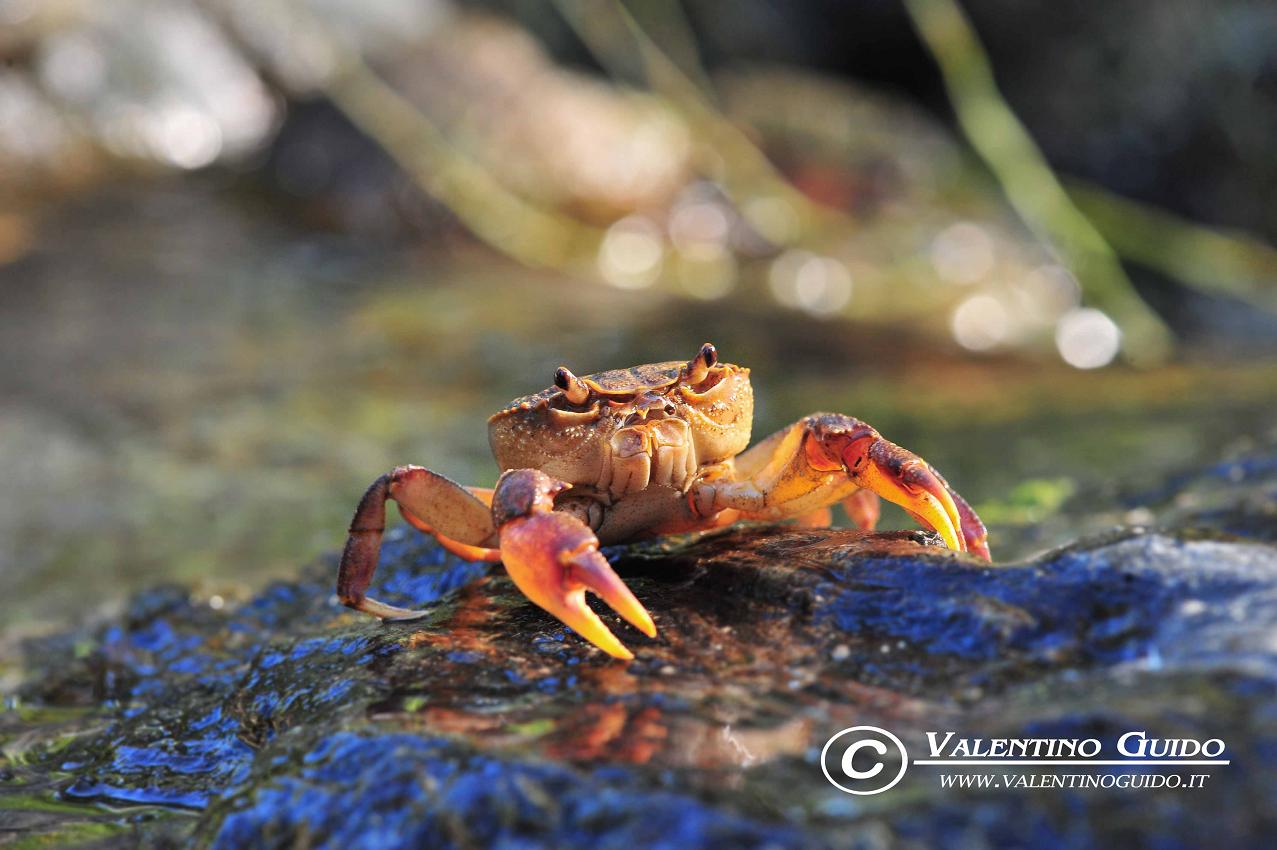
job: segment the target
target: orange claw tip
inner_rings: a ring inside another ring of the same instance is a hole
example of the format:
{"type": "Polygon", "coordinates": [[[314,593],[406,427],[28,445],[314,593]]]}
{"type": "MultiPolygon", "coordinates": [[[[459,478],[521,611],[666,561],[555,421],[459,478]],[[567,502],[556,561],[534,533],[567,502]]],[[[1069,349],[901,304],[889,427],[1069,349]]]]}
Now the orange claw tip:
{"type": "Polygon", "coordinates": [[[952,515],[946,510],[941,500],[931,493],[924,491],[915,495],[915,499],[910,508],[926,520],[935,531],[940,534],[948,548],[961,552],[968,550],[964,539],[955,526],[952,515]]]}
{"type": "Polygon", "coordinates": [[[591,590],[626,620],[649,636],[655,636],[655,625],[646,611],[597,550],[597,538],[582,522],[567,514],[548,511],[512,519],[501,526],[500,539],[502,558],[511,579],[531,601],[557,618],[587,640],[611,656],[628,661],[634,657],[585,602],[585,590],[591,590]]]}
{"type": "Polygon", "coordinates": [[[558,619],[583,638],[613,657],[625,660],[633,659],[633,655],[615,636],[595,613],[585,602],[585,588],[578,583],[574,588],[560,576],[556,580],[544,581],[507,557],[506,564],[508,573],[523,593],[534,603],[558,619]]]}
{"type": "Polygon", "coordinates": [[[855,481],[885,499],[899,505],[917,517],[925,524],[940,534],[948,548],[962,553],[968,550],[958,509],[947,489],[935,475],[931,473],[921,460],[890,444],[886,444],[887,458],[874,457],[872,448],[868,458],[846,458],[847,465],[855,481]],[[901,455],[908,458],[901,462],[901,455]]]}
{"type": "Polygon", "coordinates": [[[584,588],[578,588],[567,593],[561,604],[553,608],[546,608],[579,635],[612,657],[624,660],[631,660],[635,657],[615,636],[595,613],[587,605],[584,598],[584,588]]]}
{"type": "Polygon", "coordinates": [[[564,560],[571,580],[575,580],[598,596],[624,619],[650,638],[656,637],[656,627],[649,614],[600,553],[596,549],[588,548],[578,552],[568,554],[564,560]]]}

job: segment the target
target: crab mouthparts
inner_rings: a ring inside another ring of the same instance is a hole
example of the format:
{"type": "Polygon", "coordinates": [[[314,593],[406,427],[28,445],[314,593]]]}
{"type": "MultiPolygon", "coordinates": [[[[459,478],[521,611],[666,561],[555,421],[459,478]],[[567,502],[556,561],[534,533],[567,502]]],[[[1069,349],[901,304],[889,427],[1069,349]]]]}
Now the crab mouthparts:
{"type": "Polygon", "coordinates": [[[650,419],[656,420],[673,417],[677,411],[674,404],[659,395],[649,394],[627,402],[609,402],[612,407],[625,416],[626,425],[650,419]]]}

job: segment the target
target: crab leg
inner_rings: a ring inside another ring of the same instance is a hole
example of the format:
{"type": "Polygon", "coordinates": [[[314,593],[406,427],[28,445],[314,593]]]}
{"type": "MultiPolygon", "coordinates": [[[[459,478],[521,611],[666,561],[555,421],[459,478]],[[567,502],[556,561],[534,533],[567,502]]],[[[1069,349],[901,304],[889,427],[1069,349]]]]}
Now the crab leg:
{"type": "MultiPolygon", "coordinates": [[[[460,542],[440,533],[436,529],[404,507],[401,502],[399,509],[402,517],[411,525],[420,531],[432,535],[443,548],[451,553],[469,561],[499,561],[501,557],[499,549],[469,545],[460,542]]],[[[485,488],[469,486],[463,488],[487,505],[491,505],[493,492],[493,488],[485,488]]]]}
{"type": "Polygon", "coordinates": [[[502,559],[512,580],[528,598],[609,655],[626,660],[634,657],[585,602],[586,589],[596,594],[626,620],[649,637],[655,637],[656,629],[651,617],[599,552],[596,535],[574,515],[553,511],[555,495],[570,486],[534,469],[507,471],[498,482],[493,501],[492,516],[498,529],[502,559]]]}
{"type": "Polygon", "coordinates": [[[959,532],[961,523],[953,497],[939,482],[925,462],[898,446],[880,438],[866,437],[847,441],[837,438],[829,445],[811,439],[806,445],[809,462],[818,470],[818,464],[829,463],[829,449],[834,448],[835,469],[843,468],[853,480],[882,497],[904,508],[942,536],[949,548],[966,552],[967,544],[959,532]]]}
{"type": "Polygon", "coordinates": [[[740,457],[734,481],[718,479],[693,486],[688,497],[693,510],[704,517],[722,509],[738,509],[748,518],[779,519],[805,515],[820,507],[843,500],[853,520],[863,528],[876,522],[876,501],[852,497],[861,488],[901,506],[926,527],[938,532],[949,548],[989,557],[985,528],[972,509],[929,464],[916,455],[882,438],[874,428],[856,419],[838,414],[815,414],[770,437],[740,457]]]}
{"type": "Polygon", "coordinates": [[[499,549],[469,545],[462,543],[440,533],[430,525],[400,505],[400,513],[407,522],[418,530],[433,536],[443,549],[467,561],[499,561],[501,557],[499,549]]]}
{"type": "Polygon", "coordinates": [[[355,512],[341,561],[336,592],[344,605],[384,619],[412,619],[425,615],[425,611],[400,608],[380,602],[365,595],[377,566],[385,520],[385,501],[390,498],[399,504],[401,512],[409,523],[443,537],[436,529],[446,532],[449,541],[477,551],[488,552],[486,547],[496,542],[496,532],[489,507],[478,497],[449,479],[422,467],[404,466],[378,478],[368,489],[355,512]]]}
{"type": "MultiPolygon", "coordinates": [[[[859,529],[870,532],[875,529],[880,515],[880,503],[879,496],[871,490],[863,489],[856,489],[842,500],[842,504],[848,516],[859,529]]],[[[827,528],[833,523],[833,516],[830,506],[825,506],[796,517],[795,524],[800,527],[817,528],[827,528]]]]}
{"type": "Polygon", "coordinates": [[[880,500],[877,494],[870,490],[864,489],[858,489],[843,500],[842,504],[848,516],[857,527],[864,531],[871,531],[875,529],[880,516],[880,500]]]}
{"type": "MultiPolygon", "coordinates": [[[[992,560],[987,541],[987,531],[983,523],[968,502],[952,488],[939,472],[932,467],[928,467],[930,471],[951,496],[959,518],[959,530],[967,546],[968,551],[976,553],[987,560],[992,560]]],[[[926,524],[924,517],[912,514],[915,519],[926,524]]]]}

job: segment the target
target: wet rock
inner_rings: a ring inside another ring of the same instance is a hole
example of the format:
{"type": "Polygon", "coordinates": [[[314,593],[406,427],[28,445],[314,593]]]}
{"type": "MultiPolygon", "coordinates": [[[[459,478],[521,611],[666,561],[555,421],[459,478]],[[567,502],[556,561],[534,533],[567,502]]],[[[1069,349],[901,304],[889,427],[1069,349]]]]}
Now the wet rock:
{"type": "MultiPolygon", "coordinates": [[[[236,607],[216,609],[176,587],[141,594],[117,622],[28,644],[28,684],[0,727],[10,767],[0,784],[0,817],[19,832],[62,841],[193,841],[209,847],[797,847],[990,846],[1266,846],[1277,814],[1277,555],[1265,517],[1268,477],[1256,471],[1247,495],[1228,500],[1255,532],[1244,537],[1197,519],[1192,530],[1117,530],[1018,564],[992,566],[942,550],[934,535],[752,527],[610,549],[608,555],[654,616],[660,637],[651,642],[606,612],[600,613],[639,657],[628,666],[610,660],[522,598],[500,569],[457,561],[414,532],[390,534],[374,593],[392,603],[430,606],[432,614],[419,623],[384,625],[341,608],[332,596],[333,562],[322,563],[236,607]],[[938,768],[913,764],[898,788],[874,797],[847,796],[821,775],[821,746],[835,731],[866,723],[893,730],[917,759],[928,754],[927,730],[977,737],[1097,737],[1108,747],[1121,734],[1224,740],[1231,764],[1205,768],[1205,785],[1190,789],[941,788],[938,768]]],[[[1162,492],[1145,501],[1155,513],[1185,500],[1162,492]]],[[[1208,474],[1180,481],[1176,494],[1193,493],[1208,474]]]]}

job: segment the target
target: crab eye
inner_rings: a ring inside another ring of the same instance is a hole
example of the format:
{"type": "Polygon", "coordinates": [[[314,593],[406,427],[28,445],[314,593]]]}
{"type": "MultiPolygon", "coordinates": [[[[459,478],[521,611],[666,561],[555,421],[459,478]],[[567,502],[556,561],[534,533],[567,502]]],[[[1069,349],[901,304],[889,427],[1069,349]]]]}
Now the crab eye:
{"type": "Polygon", "coordinates": [[[727,400],[731,397],[740,381],[743,371],[730,366],[705,369],[699,381],[691,380],[696,376],[685,373],[684,379],[677,389],[683,401],[694,406],[701,406],[727,400]]]}
{"type": "Polygon", "coordinates": [[[709,342],[703,344],[696,356],[681,369],[681,376],[684,382],[692,384],[699,384],[705,380],[710,370],[718,361],[717,349],[709,342]]]}
{"type": "Polygon", "coordinates": [[[568,402],[574,405],[584,404],[589,396],[589,390],[587,386],[564,366],[560,366],[555,372],[554,381],[555,386],[561,390],[568,402]]]}

